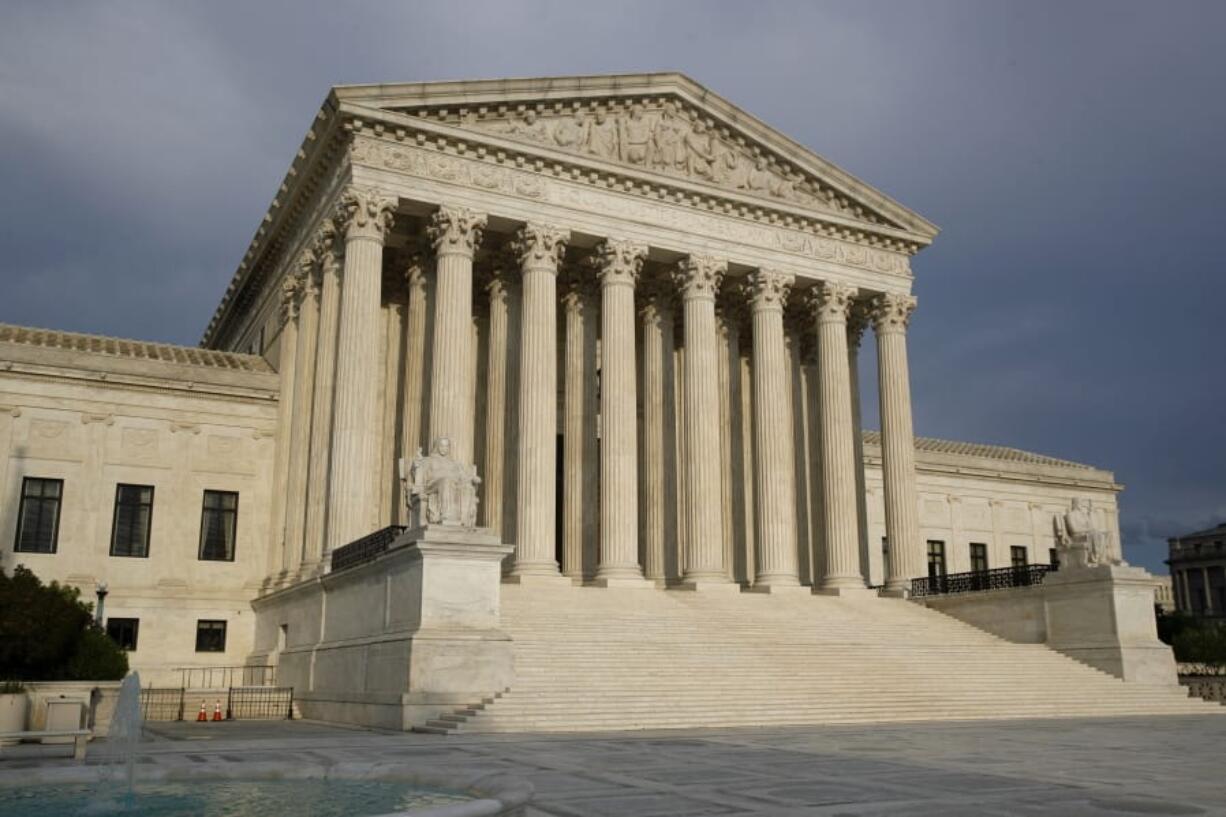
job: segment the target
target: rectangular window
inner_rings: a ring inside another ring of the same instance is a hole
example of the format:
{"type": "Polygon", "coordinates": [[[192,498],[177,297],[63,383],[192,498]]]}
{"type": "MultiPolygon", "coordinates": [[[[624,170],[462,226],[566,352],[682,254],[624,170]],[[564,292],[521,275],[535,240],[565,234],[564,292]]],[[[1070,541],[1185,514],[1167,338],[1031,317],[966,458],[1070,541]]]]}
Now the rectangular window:
{"type": "Polygon", "coordinates": [[[928,560],[928,575],[930,579],[942,578],[946,575],[945,544],[943,541],[935,540],[928,540],[927,544],[928,560]]]}
{"type": "Polygon", "coordinates": [[[227,622],[223,620],[198,620],[196,636],[196,652],[225,652],[227,622]]]}
{"type": "Polygon", "coordinates": [[[1060,564],[1058,554],[1058,550],[1055,548],[1049,548],[1049,562],[1053,570],[1058,570],[1060,564]]]}
{"type": "Polygon", "coordinates": [[[969,543],[971,570],[974,572],[985,572],[989,570],[988,562],[987,545],[983,543],[969,543]]]}
{"type": "Polygon", "coordinates": [[[108,618],[106,625],[107,635],[121,648],[129,652],[134,652],[137,648],[139,625],[139,618],[108,618]]]}
{"type": "Polygon", "coordinates": [[[235,492],[205,490],[204,494],[199,549],[199,560],[233,561],[235,557],[235,545],[237,510],[239,494],[235,492]]]}
{"type": "Polygon", "coordinates": [[[128,557],[148,557],[149,547],[154,487],[149,486],[118,484],[116,492],[110,555],[128,557]]]}
{"type": "Polygon", "coordinates": [[[57,548],[58,530],[63,484],[63,480],[26,477],[23,480],[14,550],[18,552],[41,553],[55,553],[57,548]]]}
{"type": "Polygon", "coordinates": [[[1025,569],[1028,565],[1027,547],[1023,546],[1010,546],[1011,566],[1015,569],[1025,569]]]}

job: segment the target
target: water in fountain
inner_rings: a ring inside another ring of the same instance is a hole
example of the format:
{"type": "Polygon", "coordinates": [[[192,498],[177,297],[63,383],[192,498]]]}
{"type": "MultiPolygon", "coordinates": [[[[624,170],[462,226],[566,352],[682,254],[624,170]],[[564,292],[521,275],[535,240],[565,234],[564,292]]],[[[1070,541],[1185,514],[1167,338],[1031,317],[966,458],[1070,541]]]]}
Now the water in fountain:
{"type": "Polygon", "coordinates": [[[108,736],[108,742],[114,749],[114,754],[124,766],[127,788],[127,796],[129,800],[133,797],[135,760],[138,744],[141,738],[142,720],[140,700],[140,678],[138,672],[131,672],[121,683],[116,709],[112,719],[108,736]]]}

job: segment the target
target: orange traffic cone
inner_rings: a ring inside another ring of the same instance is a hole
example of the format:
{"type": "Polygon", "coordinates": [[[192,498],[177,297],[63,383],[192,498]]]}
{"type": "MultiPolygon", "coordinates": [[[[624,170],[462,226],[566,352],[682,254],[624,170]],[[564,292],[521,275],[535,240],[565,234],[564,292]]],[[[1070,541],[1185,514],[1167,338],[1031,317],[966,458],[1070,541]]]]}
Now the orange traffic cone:
{"type": "Polygon", "coordinates": [[[213,714],[212,720],[215,722],[223,721],[223,719],[221,711],[220,700],[218,699],[215,704],[215,708],[213,714]]]}
{"type": "Polygon", "coordinates": [[[197,722],[207,722],[208,718],[206,708],[206,704],[204,700],[201,701],[200,709],[198,715],[196,719],[197,722]]]}

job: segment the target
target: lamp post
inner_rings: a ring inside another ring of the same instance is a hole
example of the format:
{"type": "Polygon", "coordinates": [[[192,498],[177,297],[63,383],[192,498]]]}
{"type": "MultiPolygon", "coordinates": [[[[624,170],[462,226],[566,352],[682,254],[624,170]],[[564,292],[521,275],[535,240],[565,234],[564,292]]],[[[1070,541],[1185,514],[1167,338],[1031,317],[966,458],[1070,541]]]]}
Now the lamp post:
{"type": "Polygon", "coordinates": [[[95,589],[97,601],[95,616],[95,623],[102,628],[104,619],[103,614],[105,599],[108,593],[108,587],[106,582],[96,583],[95,589]]]}

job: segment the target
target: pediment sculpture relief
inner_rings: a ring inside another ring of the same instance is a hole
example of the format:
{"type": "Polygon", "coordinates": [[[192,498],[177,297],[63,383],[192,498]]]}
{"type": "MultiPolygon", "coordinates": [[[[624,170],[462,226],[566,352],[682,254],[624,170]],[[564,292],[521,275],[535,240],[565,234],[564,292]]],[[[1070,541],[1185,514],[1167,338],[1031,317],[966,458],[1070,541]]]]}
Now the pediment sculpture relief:
{"type": "Polygon", "coordinates": [[[521,112],[506,112],[488,116],[467,112],[461,118],[461,125],[516,139],[721,186],[765,198],[772,198],[815,209],[878,223],[880,219],[794,168],[775,162],[764,152],[717,125],[697,111],[688,111],[672,101],[665,101],[655,110],[637,102],[624,111],[608,111],[598,108],[543,114],[531,107],[521,112]]]}

